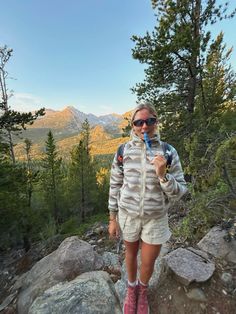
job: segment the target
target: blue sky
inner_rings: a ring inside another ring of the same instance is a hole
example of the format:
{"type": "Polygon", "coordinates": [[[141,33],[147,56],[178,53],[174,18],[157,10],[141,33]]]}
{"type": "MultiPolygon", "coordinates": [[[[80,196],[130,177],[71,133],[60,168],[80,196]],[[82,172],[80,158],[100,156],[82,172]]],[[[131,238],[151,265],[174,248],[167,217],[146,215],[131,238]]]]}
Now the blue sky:
{"type": "MultiPolygon", "coordinates": [[[[13,108],[19,110],[32,110],[43,107],[60,110],[69,105],[73,106],[81,111],[98,115],[115,112],[121,114],[133,108],[136,103],[136,98],[129,89],[144,78],[143,67],[138,61],[132,59],[131,50],[134,45],[130,39],[132,35],[144,35],[146,31],[152,31],[155,24],[154,12],[151,6],[151,0],[19,0],[8,0],[1,3],[0,36],[0,46],[6,45],[13,48],[14,52],[7,69],[13,80],[8,81],[9,88],[14,90],[14,96],[11,101],[13,108]]],[[[224,31],[226,45],[236,47],[236,37],[234,33],[236,26],[236,18],[213,26],[213,31],[216,35],[220,30],[224,31]]],[[[235,51],[231,60],[236,70],[235,51]]]]}

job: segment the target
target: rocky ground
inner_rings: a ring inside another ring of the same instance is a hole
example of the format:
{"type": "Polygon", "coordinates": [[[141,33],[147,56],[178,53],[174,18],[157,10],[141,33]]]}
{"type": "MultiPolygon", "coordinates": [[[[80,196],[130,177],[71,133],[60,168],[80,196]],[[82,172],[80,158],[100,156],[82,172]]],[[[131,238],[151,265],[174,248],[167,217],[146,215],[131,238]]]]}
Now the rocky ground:
{"type": "Polygon", "coordinates": [[[193,283],[186,287],[175,280],[166,280],[166,282],[162,282],[158,291],[150,293],[150,298],[151,308],[156,310],[152,314],[198,314],[202,313],[209,314],[236,314],[236,291],[235,287],[229,287],[222,279],[222,275],[226,273],[231,275],[234,280],[234,285],[236,282],[236,270],[235,265],[231,265],[225,266],[218,262],[213,276],[205,283],[193,283]]]}
{"type": "MultiPolygon", "coordinates": [[[[213,276],[206,282],[201,284],[193,283],[186,287],[175,280],[164,280],[160,285],[157,291],[150,291],[150,296],[151,313],[156,314],[196,314],[200,313],[215,314],[236,314],[236,264],[227,263],[223,260],[216,260],[216,269],[213,276]]],[[[16,297],[11,294],[11,288],[19,276],[31,268],[36,262],[56,249],[63,239],[58,236],[43,243],[37,243],[26,253],[21,249],[8,252],[0,255],[0,312],[5,314],[16,313],[15,307],[16,297]],[[10,299],[5,299],[10,295],[10,299]],[[7,302],[9,305],[5,306],[7,302]]],[[[84,235],[83,239],[91,244],[98,253],[108,251],[116,253],[117,248],[117,244],[108,239],[107,228],[107,224],[97,223],[84,235]]],[[[119,280],[119,274],[113,274],[113,281],[119,280]]],[[[119,256],[122,263],[124,253],[122,248],[119,256]]],[[[176,242],[173,240],[173,244],[176,248],[176,242]]]]}

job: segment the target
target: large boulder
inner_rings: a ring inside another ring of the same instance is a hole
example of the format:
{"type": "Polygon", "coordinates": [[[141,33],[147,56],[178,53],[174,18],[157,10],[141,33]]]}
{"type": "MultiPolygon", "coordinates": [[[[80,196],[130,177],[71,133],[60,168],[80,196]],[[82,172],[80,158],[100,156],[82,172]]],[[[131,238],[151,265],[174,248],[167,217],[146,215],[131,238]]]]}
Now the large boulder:
{"type": "Polygon", "coordinates": [[[196,281],[197,282],[204,282],[208,280],[213,274],[215,269],[215,264],[208,258],[204,252],[190,248],[185,249],[183,248],[179,248],[169,253],[163,257],[163,269],[167,269],[171,270],[174,274],[176,279],[183,284],[187,286],[192,282],[196,281]]]}
{"type": "Polygon", "coordinates": [[[115,290],[114,285],[107,273],[103,271],[96,271],[82,274],[72,281],[65,283],[58,284],[47,290],[39,297],[34,301],[29,310],[29,314],[75,314],[79,313],[84,314],[121,314],[122,312],[118,297],[115,290]]]}
{"type": "Polygon", "coordinates": [[[58,248],[57,250],[37,262],[32,269],[21,277],[15,284],[15,289],[20,289],[21,291],[18,298],[18,302],[17,306],[19,314],[24,314],[28,313],[29,308],[33,301],[47,289],[60,282],[73,279],[79,275],[85,272],[102,269],[103,267],[103,262],[102,257],[97,254],[93,249],[91,245],[84,241],[80,240],[77,236],[73,236],[64,240],[58,248]]]}
{"type": "Polygon", "coordinates": [[[226,230],[222,230],[219,226],[215,226],[208,232],[198,244],[198,247],[202,250],[207,252],[217,258],[222,258],[229,262],[236,263],[236,242],[234,239],[230,242],[225,241],[224,237],[226,236],[227,232],[226,230]]]}

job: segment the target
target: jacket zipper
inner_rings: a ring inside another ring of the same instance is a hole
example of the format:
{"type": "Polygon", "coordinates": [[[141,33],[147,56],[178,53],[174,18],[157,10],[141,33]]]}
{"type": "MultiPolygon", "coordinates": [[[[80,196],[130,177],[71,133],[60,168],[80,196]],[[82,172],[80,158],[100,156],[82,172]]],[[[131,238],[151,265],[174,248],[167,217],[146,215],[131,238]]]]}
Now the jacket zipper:
{"type": "Polygon", "coordinates": [[[143,216],[144,214],[144,197],[145,193],[146,179],[146,147],[144,143],[142,150],[141,159],[141,191],[140,208],[140,216],[143,216]]]}

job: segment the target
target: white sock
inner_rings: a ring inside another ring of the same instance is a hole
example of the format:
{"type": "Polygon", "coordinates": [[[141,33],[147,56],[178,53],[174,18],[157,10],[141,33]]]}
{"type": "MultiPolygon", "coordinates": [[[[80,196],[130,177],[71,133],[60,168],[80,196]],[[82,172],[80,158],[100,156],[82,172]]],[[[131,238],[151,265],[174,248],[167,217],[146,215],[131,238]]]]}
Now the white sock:
{"type": "Polygon", "coordinates": [[[139,282],[142,286],[147,287],[149,285],[147,284],[142,283],[140,279],[139,278],[139,282]]]}
{"type": "Polygon", "coordinates": [[[128,285],[132,287],[135,287],[137,285],[137,281],[131,282],[128,280],[128,285]]]}

